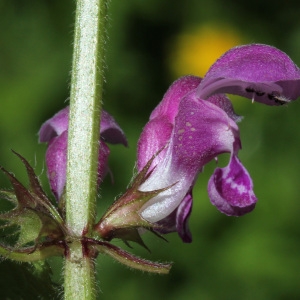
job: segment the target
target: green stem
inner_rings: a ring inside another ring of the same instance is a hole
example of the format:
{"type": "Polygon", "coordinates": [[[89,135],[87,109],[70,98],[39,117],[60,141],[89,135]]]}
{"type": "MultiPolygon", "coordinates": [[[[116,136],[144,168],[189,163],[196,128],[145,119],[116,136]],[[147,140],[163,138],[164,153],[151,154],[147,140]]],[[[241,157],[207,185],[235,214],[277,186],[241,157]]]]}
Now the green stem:
{"type": "Polygon", "coordinates": [[[96,299],[95,278],[94,261],[89,257],[82,255],[82,246],[80,241],[73,241],[70,245],[70,255],[67,257],[65,267],[65,293],[64,298],[70,300],[85,300],[96,299]]]}
{"type": "Polygon", "coordinates": [[[82,236],[88,234],[94,222],[97,191],[97,167],[99,144],[99,135],[103,78],[104,44],[106,11],[107,0],[77,0],[75,30],[73,62],[71,88],[68,145],[68,155],[66,197],[66,219],[67,227],[73,237],[70,241],[70,251],[65,264],[65,299],[95,299],[95,279],[94,264],[92,258],[82,251],[82,246],[80,241],[82,236]]]}

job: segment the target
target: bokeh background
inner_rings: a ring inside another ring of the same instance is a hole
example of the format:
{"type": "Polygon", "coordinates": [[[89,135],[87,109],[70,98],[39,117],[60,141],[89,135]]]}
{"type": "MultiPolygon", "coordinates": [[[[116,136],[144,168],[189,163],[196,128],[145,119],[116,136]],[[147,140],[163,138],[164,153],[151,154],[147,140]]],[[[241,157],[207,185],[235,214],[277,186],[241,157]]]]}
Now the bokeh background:
{"type": "MultiPolygon", "coordinates": [[[[207,300],[226,299],[300,299],[300,199],[299,170],[300,129],[299,120],[300,102],[295,102],[286,107],[266,107],[260,104],[252,105],[250,100],[232,97],[236,112],[246,117],[240,125],[243,148],[239,156],[252,176],[259,201],[254,212],[241,218],[230,218],[217,211],[209,202],[206,190],[207,182],[215,167],[215,162],[208,165],[199,177],[194,193],[194,207],[190,222],[193,239],[192,244],[183,244],[176,234],[167,235],[168,243],[146,233],[145,240],[152,253],[136,245],[132,251],[117,240],[116,244],[140,256],[154,260],[175,262],[169,276],[158,276],[130,270],[106,257],[98,257],[98,280],[101,299],[186,299],[203,299],[207,300]]],[[[185,74],[204,75],[211,63],[220,55],[232,46],[248,43],[262,43],[274,45],[287,53],[300,66],[300,2],[295,0],[282,1],[260,0],[245,1],[223,0],[146,0],[112,0],[109,13],[109,41],[107,45],[107,62],[104,106],[116,119],[127,134],[130,147],[112,146],[110,164],[114,177],[114,185],[108,177],[101,187],[99,214],[125,189],[133,174],[138,137],[150,114],[174,79],[185,74]]],[[[13,149],[20,153],[34,165],[46,190],[50,193],[45,174],[44,155],[46,146],[38,143],[37,133],[41,124],[68,103],[72,54],[72,45],[75,0],[0,0],[0,164],[12,171],[26,184],[25,172],[20,162],[9,150],[13,149]]],[[[4,261],[0,262],[0,299],[37,299],[36,293],[42,293],[29,277],[22,270],[22,266],[4,261]],[[31,289],[32,295],[28,297],[28,290],[25,285],[31,289]]],[[[52,280],[59,285],[63,282],[61,259],[51,259],[52,280]]],[[[9,187],[8,180],[1,174],[0,181],[1,187],[9,187]]],[[[225,164],[228,158],[226,154],[219,164],[225,164]]]]}

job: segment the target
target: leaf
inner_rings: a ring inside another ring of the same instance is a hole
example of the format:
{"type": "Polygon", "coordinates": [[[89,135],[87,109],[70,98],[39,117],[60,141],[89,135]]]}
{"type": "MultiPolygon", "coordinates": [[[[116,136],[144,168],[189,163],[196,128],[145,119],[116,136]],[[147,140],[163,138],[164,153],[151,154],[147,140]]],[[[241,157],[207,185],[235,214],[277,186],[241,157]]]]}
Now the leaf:
{"type": "Polygon", "coordinates": [[[7,260],[0,262],[0,299],[20,299],[24,300],[39,299],[61,299],[58,297],[59,291],[59,287],[51,281],[51,270],[49,266],[46,262],[40,262],[32,264],[17,264],[10,261],[7,260]]]}

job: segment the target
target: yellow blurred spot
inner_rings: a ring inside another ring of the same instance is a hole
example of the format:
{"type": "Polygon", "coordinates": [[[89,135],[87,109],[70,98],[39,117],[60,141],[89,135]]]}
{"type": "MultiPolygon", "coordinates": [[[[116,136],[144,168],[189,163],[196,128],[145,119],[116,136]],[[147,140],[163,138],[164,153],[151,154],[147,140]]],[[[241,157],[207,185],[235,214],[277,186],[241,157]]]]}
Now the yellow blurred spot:
{"type": "Polygon", "coordinates": [[[173,75],[176,77],[189,74],[197,75],[203,77],[213,63],[225,52],[231,48],[240,44],[241,44],[241,36],[231,28],[222,28],[210,25],[206,25],[192,31],[179,35],[171,46],[170,49],[170,62],[169,64],[173,75]]]}

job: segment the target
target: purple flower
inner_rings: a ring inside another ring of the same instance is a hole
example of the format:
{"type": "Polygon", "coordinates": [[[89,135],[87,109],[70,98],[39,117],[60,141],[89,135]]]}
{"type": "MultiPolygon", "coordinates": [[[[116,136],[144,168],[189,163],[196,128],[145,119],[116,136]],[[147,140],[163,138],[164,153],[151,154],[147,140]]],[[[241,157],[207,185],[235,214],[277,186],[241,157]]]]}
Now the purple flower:
{"type": "MultiPolygon", "coordinates": [[[[51,189],[57,200],[59,200],[63,192],[65,186],[66,178],[67,152],[68,124],[69,108],[68,106],[60,111],[42,125],[39,134],[39,142],[48,142],[48,148],[46,154],[47,173],[49,180],[51,189]]],[[[123,132],[112,116],[109,115],[106,111],[102,111],[100,129],[101,134],[99,155],[98,170],[98,184],[104,177],[108,170],[107,162],[110,151],[106,143],[107,142],[113,144],[121,143],[127,147],[127,141],[123,132]]]]}
{"type": "Polygon", "coordinates": [[[222,153],[230,153],[230,160],[226,168],[217,168],[208,183],[208,194],[211,202],[223,213],[234,216],[240,216],[253,210],[257,200],[254,194],[252,181],[250,176],[238,158],[238,151],[242,148],[237,123],[241,118],[234,113],[231,103],[223,93],[237,94],[268,105],[281,105],[289,102],[300,96],[300,73],[299,69],[286,54],[275,48],[269,46],[253,44],[234,48],[225,53],[210,69],[203,79],[192,76],[187,76],[179,79],[171,86],[160,103],[151,114],[149,122],[145,126],[138,143],[138,152],[137,167],[139,172],[152,157],[156,155],[148,172],[148,178],[140,187],[140,191],[151,191],[170,187],[148,201],[140,210],[140,214],[143,219],[161,226],[159,230],[162,233],[177,231],[184,242],[192,242],[187,222],[192,208],[192,190],[198,175],[207,163],[222,153]]]}

